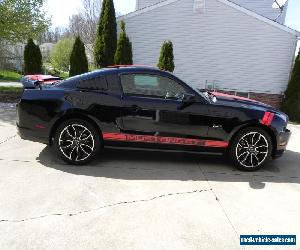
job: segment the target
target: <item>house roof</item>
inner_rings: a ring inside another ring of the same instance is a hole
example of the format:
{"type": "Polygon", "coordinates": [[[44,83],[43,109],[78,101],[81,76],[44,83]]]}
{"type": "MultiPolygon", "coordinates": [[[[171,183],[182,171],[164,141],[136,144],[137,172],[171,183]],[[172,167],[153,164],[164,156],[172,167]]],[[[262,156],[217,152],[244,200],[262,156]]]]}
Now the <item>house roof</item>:
{"type": "MultiPolygon", "coordinates": [[[[297,31],[284,25],[278,23],[261,15],[260,15],[253,11],[247,9],[237,4],[232,2],[229,0],[216,0],[230,7],[238,10],[246,14],[247,15],[257,19],[268,24],[277,28],[285,31],[294,35],[298,37],[300,37],[300,32],[297,31]]],[[[150,11],[170,4],[182,0],[162,0],[162,1],[152,5],[146,7],[127,14],[119,17],[118,19],[126,18],[130,18],[136,16],[137,16],[150,11]]]]}

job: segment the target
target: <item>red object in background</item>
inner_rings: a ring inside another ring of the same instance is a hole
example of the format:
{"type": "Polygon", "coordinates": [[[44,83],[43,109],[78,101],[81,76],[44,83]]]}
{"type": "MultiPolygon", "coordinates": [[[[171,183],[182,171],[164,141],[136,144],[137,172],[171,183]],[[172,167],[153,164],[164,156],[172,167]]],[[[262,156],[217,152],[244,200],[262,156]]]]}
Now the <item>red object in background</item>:
{"type": "Polygon", "coordinates": [[[61,78],[50,75],[26,75],[25,78],[29,79],[27,80],[37,81],[43,84],[52,84],[61,80],[61,78]]]}

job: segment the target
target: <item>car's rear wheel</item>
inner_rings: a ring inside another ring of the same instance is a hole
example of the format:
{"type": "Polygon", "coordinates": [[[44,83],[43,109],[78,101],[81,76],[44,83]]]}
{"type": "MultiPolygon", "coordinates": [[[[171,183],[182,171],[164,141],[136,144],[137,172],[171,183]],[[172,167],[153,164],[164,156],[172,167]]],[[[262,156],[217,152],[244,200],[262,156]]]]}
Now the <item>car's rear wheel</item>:
{"type": "Polygon", "coordinates": [[[65,162],[70,163],[76,165],[82,165],[87,163],[91,161],[96,155],[100,148],[101,143],[99,134],[93,125],[86,121],[79,119],[71,119],[62,123],[58,128],[55,133],[54,140],[54,148],[58,154],[65,162]]]}
{"type": "Polygon", "coordinates": [[[244,129],[237,134],[233,139],[231,143],[230,148],[229,154],[232,161],[237,168],[244,171],[253,171],[257,170],[267,163],[271,159],[271,155],[273,146],[272,145],[272,141],[269,134],[264,130],[260,128],[253,127],[244,129]]]}

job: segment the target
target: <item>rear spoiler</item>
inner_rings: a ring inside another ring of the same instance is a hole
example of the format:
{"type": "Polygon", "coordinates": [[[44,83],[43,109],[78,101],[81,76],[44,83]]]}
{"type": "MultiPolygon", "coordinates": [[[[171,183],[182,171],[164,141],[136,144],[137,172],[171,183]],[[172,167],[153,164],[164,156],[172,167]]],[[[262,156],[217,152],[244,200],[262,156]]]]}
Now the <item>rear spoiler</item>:
{"type": "Polygon", "coordinates": [[[40,84],[41,83],[37,80],[31,80],[25,77],[22,77],[21,82],[23,85],[24,89],[33,89],[37,88],[40,84]]]}

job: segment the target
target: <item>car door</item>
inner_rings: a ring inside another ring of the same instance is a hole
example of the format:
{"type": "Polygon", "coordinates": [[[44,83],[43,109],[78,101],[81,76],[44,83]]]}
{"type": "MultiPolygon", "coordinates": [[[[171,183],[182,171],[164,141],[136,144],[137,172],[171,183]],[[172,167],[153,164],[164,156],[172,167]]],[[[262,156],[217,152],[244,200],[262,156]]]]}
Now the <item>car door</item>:
{"type": "Polygon", "coordinates": [[[207,106],[198,95],[196,98],[198,100],[184,107],[182,104],[182,97],[185,95],[197,95],[191,88],[171,77],[146,72],[148,73],[127,73],[119,75],[123,93],[122,96],[122,113],[123,129],[125,133],[145,135],[151,135],[172,138],[205,138],[208,132],[207,119],[207,106]]]}

